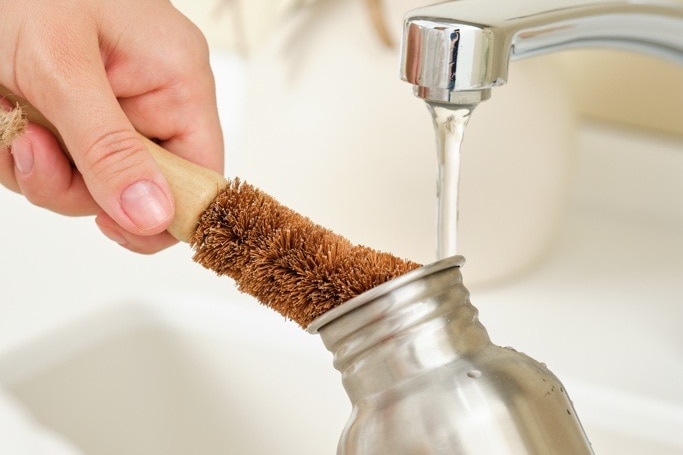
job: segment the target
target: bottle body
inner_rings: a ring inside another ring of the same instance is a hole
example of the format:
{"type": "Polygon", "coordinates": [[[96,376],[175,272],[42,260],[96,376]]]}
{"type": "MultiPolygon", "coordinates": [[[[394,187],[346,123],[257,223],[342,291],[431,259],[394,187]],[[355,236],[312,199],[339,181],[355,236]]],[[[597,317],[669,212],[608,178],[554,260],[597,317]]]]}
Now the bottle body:
{"type": "Polygon", "coordinates": [[[338,450],[338,455],[416,454],[445,455],[494,454],[498,455],[585,454],[593,453],[576,417],[572,405],[559,380],[541,364],[523,354],[491,345],[470,359],[455,362],[355,403],[352,415],[341,437],[338,450]]]}
{"type": "Polygon", "coordinates": [[[318,330],[327,346],[335,355],[335,366],[341,373],[345,388],[352,402],[353,411],[339,442],[338,455],[402,454],[449,455],[494,454],[499,455],[581,455],[593,453],[563,385],[543,364],[515,350],[494,345],[477,317],[477,311],[470,303],[467,291],[462,285],[459,269],[451,258],[422,268],[400,278],[402,282],[386,292],[378,291],[363,303],[351,302],[356,308],[329,321],[318,330]]]}

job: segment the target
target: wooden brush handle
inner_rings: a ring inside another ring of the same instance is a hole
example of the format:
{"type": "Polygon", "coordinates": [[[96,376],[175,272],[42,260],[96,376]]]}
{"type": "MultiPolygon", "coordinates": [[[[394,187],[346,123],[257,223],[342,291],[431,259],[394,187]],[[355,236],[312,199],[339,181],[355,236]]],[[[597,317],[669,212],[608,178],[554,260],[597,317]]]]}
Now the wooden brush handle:
{"type": "MultiPolygon", "coordinates": [[[[200,217],[217,195],[219,191],[227,185],[227,180],[221,175],[213,171],[186,160],[166,150],[147,138],[141,135],[146,148],[156,160],[171,188],[175,202],[175,217],[168,230],[176,239],[188,243],[193,235],[200,217]]],[[[43,126],[51,131],[57,138],[65,153],[70,155],[60,135],[54,126],[36,109],[25,100],[13,94],[0,84],[0,97],[8,99],[14,104],[18,103],[26,114],[29,121],[43,126]]]]}
{"type": "Polygon", "coordinates": [[[170,152],[142,135],[146,147],[158,163],[172,191],[175,202],[175,216],[168,230],[175,238],[188,244],[194,234],[200,218],[209,205],[213,202],[220,191],[227,186],[227,181],[221,174],[186,160],[170,152]]]}

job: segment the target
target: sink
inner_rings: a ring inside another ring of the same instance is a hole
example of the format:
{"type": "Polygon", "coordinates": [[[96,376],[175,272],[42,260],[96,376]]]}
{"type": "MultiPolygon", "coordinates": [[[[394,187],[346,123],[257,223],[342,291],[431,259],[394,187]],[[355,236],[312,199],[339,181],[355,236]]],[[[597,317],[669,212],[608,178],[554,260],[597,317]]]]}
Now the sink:
{"type": "Polygon", "coordinates": [[[238,295],[229,306],[193,295],[111,305],[40,338],[0,359],[0,381],[40,424],[62,435],[85,454],[169,455],[238,453],[242,454],[335,453],[337,439],[350,410],[338,377],[318,339],[248,303],[242,306],[238,295]]]}

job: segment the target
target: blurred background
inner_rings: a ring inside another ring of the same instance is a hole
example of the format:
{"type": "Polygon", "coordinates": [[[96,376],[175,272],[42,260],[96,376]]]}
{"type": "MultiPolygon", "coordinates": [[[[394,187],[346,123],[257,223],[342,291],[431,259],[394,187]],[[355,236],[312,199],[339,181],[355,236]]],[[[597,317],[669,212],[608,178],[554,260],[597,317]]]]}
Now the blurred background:
{"type": "MultiPolygon", "coordinates": [[[[597,454],[682,454],[683,384],[683,83],[683,67],[639,55],[592,49],[512,63],[508,84],[494,90],[491,99],[477,108],[466,133],[462,170],[461,251],[468,258],[462,274],[493,341],[543,361],[563,380],[597,454]]],[[[0,232],[0,453],[127,454],[131,455],[332,453],[350,410],[337,371],[319,339],[236,291],[230,279],[217,277],[192,262],[189,248],[182,244],[151,257],[126,252],[99,234],[91,218],[63,218],[28,204],[21,196],[0,190],[5,222],[0,232]]],[[[354,241],[426,263],[435,260],[435,160],[432,124],[424,105],[398,77],[398,47],[402,14],[426,2],[407,0],[385,2],[382,15],[394,46],[384,44],[365,2],[348,0],[280,1],[177,0],[173,3],[201,27],[210,43],[226,144],[226,176],[242,176],[305,215],[354,241]]]]}

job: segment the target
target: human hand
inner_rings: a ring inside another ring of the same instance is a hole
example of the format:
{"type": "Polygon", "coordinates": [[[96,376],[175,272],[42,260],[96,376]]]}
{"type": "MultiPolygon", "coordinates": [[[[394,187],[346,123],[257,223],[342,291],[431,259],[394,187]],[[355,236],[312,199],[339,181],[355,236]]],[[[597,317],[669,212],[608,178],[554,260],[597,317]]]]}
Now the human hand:
{"type": "Polygon", "coordinates": [[[0,0],[0,84],[32,103],[56,128],[73,158],[75,169],[63,153],[55,137],[45,128],[31,123],[24,135],[12,143],[11,154],[0,150],[0,184],[23,195],[34,204],[67,215],[96,215],[97,225],[105,235],[131,250],[143,253],[154,253],[176,242],[165,230],[174,217],[174,201],[166,181],[135,131],[158,140],[163,147],[189,160],[221,173],[223,169],[223,142],[217,111],[213,76],[209,64],[207,44],[201,32],[166,0],[73,0],[66,2],[0,0]]]}

